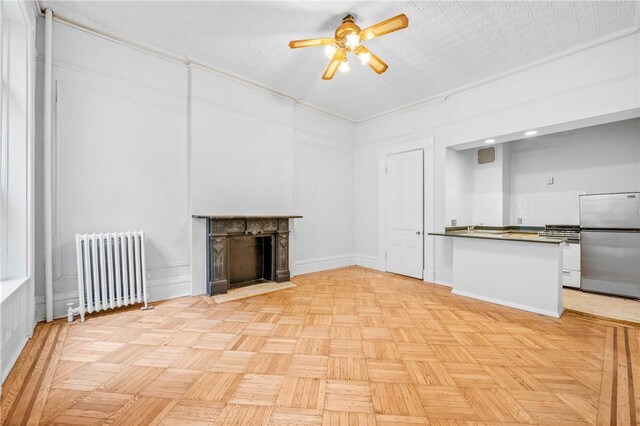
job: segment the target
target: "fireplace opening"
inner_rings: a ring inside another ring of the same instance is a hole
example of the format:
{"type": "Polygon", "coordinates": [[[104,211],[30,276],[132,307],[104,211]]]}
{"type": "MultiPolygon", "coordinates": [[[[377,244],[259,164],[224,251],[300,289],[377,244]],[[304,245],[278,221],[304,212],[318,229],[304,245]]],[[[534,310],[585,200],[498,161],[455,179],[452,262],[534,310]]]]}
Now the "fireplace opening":
{"type": "Polygon", "coordinates": [[[249,285],[273,281],[273,236],[234,236],[229,238],[229,284],[230,288],[237,288],[249,285]]]}

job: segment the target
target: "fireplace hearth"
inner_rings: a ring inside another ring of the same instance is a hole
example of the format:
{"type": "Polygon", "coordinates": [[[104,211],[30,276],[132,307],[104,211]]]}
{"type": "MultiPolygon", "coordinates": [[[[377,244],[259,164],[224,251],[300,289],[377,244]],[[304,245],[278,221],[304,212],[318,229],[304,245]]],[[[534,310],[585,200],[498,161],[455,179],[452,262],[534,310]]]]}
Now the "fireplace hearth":
{"type": "Polygon", "coordinates": [[[209,295],[224,294],[231,289],[259,283],[290,281],[289,260],[289,239],[290,219],[299,218],[303,216],[201,216],[193,216],[207,220],[207,234],[208,238],[207,251],[207,291],[209,295]]]}

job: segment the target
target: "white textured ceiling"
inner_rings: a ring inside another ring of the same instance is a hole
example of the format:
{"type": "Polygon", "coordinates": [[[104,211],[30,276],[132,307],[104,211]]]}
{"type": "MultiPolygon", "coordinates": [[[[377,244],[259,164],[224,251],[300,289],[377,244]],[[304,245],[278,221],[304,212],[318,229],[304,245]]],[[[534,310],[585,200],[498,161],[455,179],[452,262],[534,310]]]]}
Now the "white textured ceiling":
{"type": "Polygon", "coordinates": [[[632,31],[640,26],[640,3],[633,1],[601,2],[456,2],[417,1],[401,2],[187,2],[178,1],[162,2],[112,1],[90,2],[40,1],[41,7],[50,7],[54,12],[88,26],[221,68],[352,120],[358,121],[457,89],[602,40],[632,31]],[[351,60],[351,72],[337,75],[331,82],[320,79],[328,62],[321,47],[295,50],[288,49],[288,41],[295,39],[330,36],[347,12],[353,13],[362,28],[403,12],[410,18],[409,28],[366,42],[367,47],[389,64],[389,70],[380,76],[359,64],[356,57],[351,60]]]}

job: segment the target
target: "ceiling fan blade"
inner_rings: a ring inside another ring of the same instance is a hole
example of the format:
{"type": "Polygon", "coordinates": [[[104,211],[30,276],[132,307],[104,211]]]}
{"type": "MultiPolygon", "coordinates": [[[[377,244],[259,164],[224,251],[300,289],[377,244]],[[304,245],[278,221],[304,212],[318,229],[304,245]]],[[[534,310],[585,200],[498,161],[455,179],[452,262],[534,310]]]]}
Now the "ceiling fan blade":
{"type": "Polygon", "coordinates": [[[360,45],[357,51],[358,55],[368,53],[370,56],[368,62],[367,61],[368,66],[378,74],[382,74],[388,69],[388,65],[364,46],[360,45]]]}
{"type": "Polygon", "coordinates": [[[408,18],[405,14],[401,14],[391,18],[364,29],[359,32],[361,40],[366,40],[381,36],[392,32],[407,28],[409,23],[408,18]]]}
{"type": "Polygon", "coordinates": [[[331,80],[334,76],[338,68],[341,63],[346,57],[346,53],[342,50],[338,50],[333,56],[322,77],[323,80],[331,80]]]}
{"type": "Polygon", "coordinates": [[[321,38],[317,39],[294,40],[289,43],[289,47],[293,49],[298,48],[312,47],[324,45],[328,45],[334,43],[335,40],[332,38],[321,38]]]}

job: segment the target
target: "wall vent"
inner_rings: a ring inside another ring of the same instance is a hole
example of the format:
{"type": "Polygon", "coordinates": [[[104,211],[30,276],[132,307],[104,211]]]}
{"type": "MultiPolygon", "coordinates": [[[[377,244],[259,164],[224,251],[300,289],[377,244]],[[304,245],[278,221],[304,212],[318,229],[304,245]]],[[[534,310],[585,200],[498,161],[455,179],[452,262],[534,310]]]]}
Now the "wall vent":
{"type": "Polygon", "coordinates": [[[478,164],[484,164],[491,163],[495,161],[495,147],[488,147],[484,148],[478,149],[477,154],[477,160],[478,164]]]}

